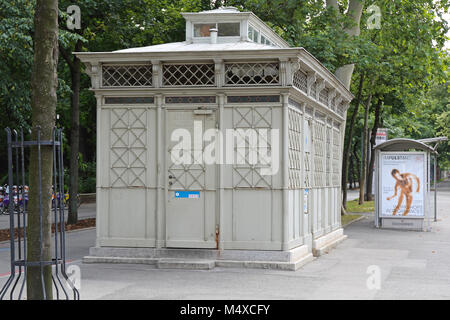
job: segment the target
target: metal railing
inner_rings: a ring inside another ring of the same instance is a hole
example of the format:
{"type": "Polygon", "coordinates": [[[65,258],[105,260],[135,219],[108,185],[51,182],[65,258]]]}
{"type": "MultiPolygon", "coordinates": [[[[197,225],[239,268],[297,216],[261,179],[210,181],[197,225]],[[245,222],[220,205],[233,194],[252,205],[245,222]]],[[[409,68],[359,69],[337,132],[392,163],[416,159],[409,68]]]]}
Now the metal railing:
{"type": "MultiPolygon", "coordinates": [[[[53,173],[52,182],[54,186],[55,193],[64,194],[62,129],[53,128],[51,141],[41,140],[41,127],[35,127],[36,141],[24,140],[24,132],[21,128],[20,133],[6,127],[8,156],[8,180],[9,190],[11,190],[15,180],[16,185],[26,185],[25,155],[26,147],[37,146],[38,176],[38,191],[32,194],[39,196],[39,210],[33,213],[39,213],[39,261],[29,261],[27,257],[28,242],[27,235],[28,226],[27,221],[27,203],[24,202],[16,214],[14,214],[14,205],[9,205],[10,226],[9,230],[10,242],[10,256],[11,260],[10,269],[10,275],[0,291],[0,301],[9,293],[9,299],[22,299],[27,278],[27,267],[39,267],[43,298],[46,299],[46,290],[44,282],[44,267],[52,265],[52,288],[56,294],[56,299],[64,298],[69,299],[72,294],[74,299],[79,299],[80,295],[66,272],[65,229],[64,207],[55,205],[52,209],[54,222],[53,251],[51,260],[45,260],[43,253],[44,249],[43,233],[44,217],[42,183],[42,163],[41,146],[51,146],[53,155],[53,173]]],[[[24,187],[23,189],[17,192],[24,192],[24,187]]]]}

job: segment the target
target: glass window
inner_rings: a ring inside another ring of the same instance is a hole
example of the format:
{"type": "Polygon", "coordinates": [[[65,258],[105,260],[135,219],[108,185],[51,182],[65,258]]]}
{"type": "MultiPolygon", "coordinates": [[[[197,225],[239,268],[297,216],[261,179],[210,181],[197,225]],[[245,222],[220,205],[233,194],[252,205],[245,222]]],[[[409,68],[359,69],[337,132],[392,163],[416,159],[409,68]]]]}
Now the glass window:
{"type": "Polygon", "coordinates": [[[240,23],[219,23],[218,26],[218,36],[239,36],[240,34],[240,23]]]}
{"type": "Polygon", "coordinates": [[[266,39],[264,35],[262,33],[261,36],[261,42],[262,44],[266,44],[266,39]]]}
{"type": "Polygon", "coordinates": [[[249,25],[248,28],[248,37],[250,41],[253,41],[253,35],[254,31],[255,31],[253,27],[249,25]]]}
{"type": "Polygon", "coordinates": [[[194,24],[194,37],[209,37],[210,35],[210,31],[208,31],[212,28],[216,28],[216,24],[194,24]]]}
{"type": "Polygon", "coordinates": [[[253,36],[253,41],[257,43],[259,42],[259,32],[255,30],[254,29],[253,36]]]}

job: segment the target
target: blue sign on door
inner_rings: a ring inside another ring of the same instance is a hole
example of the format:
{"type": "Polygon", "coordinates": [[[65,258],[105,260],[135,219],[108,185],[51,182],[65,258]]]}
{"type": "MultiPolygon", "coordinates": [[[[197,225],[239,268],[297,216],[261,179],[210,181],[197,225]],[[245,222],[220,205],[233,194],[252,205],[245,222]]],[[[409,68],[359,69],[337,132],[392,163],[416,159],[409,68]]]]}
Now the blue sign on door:
{"type": "Polygon", "coordinates": [[[200,197],[200,191],[174,191],[175,197],[176,198],[182,198],[199,199],[200,197]]]}

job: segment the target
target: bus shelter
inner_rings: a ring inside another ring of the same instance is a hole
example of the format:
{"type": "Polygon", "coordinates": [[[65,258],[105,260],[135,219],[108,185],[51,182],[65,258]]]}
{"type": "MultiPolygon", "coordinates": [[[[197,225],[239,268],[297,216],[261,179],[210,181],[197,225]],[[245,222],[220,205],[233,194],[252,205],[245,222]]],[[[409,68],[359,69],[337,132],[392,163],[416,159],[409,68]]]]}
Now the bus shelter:
{"type": "Polygon", "coordinates": [[[442,141],[447,141],[445,137],[417,140],[401,138],[389,140],[376,146],[375,181],[375,227],[380,228],[387,228],[423,231],[429,231],[432,219],[437,220],[437,195],[436,174],[434,174],[434,200],[432,199],[431,182],[431,158],[434,157],[434,170],[436,170],[437,158],[437,146],[442,141]],[[434,142],[434,146],[429,145],[434,142]]]}

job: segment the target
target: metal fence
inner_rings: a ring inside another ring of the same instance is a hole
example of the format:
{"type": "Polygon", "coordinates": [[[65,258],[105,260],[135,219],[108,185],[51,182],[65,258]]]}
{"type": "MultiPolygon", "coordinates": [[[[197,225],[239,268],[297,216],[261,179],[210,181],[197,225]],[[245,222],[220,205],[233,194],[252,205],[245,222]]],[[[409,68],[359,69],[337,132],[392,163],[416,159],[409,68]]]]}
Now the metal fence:
{"type": "MultiPolygon", "coordinates": [[[[63,200],[64,196],[63,138],[62,129],[54,128],[52,132],[52,140],[41,140],[42,132],[39,126],[33,129],[36,140],[24,140],[24,130],[17,131],[6,128],[7,138],[8,168],[8,179],[9,203],[8,207],[10,222],[9,234],[10,238],[10,256],[11,260],[10,269],[10,275],[0,292],[0,301],[8,296],[12,300],[25,298],[24,291],[26,284],[28,267],[39,267],[42,292],[43,299],[47,299],[44,281],[44,267],[52,265],[52,290],[57,299],[79,299],[80,295],[66,271],[65,232],[65,221],[63,200]],[[27,233],[28,225],[27,221],[28,205],[28,196],[25,165],[27,153],[31,147],[37,147],[38,172],[32,174],[39,174],[37,193],[32,193],[39,196],[39,210],[32,214],[39,214],[39,237],[40,259],[36,261],[29,261],[27,257],[28,242],[27,233]],[[53,175],[52,179],[54,194],[54,204],[51,212],[54,228],[52,255],[51,260],[45,260],[43,256],[43,236],[44,216],[42,182],[42,146],[51,147],[53,151],[53,175]],[[15,195],[18,203],[11,201],[15,195]]],[[[31,136],[31,130],[25,134],[31,136]]]]}

